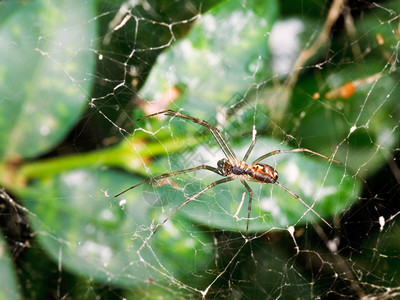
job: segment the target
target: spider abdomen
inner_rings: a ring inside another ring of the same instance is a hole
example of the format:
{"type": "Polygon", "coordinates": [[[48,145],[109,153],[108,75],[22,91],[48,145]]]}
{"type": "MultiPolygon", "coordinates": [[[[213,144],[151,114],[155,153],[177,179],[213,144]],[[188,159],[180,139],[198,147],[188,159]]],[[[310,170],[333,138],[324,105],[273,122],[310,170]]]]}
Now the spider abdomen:
{"type": "Polygon", "coordinates": [[[268,184],[272,184],[276,182],[278,178],[278,174],[276,170],[272,167],[270,165],[259,163],[258,163],[254,165],[249,169],[248,174],[249,175],[255,180],[259,182],[268,184]]]}

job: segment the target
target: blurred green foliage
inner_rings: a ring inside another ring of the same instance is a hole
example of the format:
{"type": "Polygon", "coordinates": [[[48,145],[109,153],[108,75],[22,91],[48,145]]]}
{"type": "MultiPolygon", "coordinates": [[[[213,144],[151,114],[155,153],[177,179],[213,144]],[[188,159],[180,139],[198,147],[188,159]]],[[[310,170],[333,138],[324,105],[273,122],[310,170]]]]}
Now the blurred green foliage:
{"type": "MultiPolygon", "coordinates": [[[[122,294],[151,299],[159,295],[171,294],[170,284],[188,288],[173,292],[185,297],[196,296],[230,265],[246,244],[237,243],[245,232],[248,194],[238,180],[214,188],[183,208],[150,239],[152,231],[174,208],[217,178],[211,174],[195,173],[174,178],[173,184],[157,186],[143,185],[114,200],[113,195],[152,176],[194,166],[193,162],[213,164],[223,156],[206,128],[178,118],[154,118],[132,123],[151,111],[169,108],[179,110],[219,126],[241,159],[250,143],[253,127],[258,131],[259,140],[249,161],[273,150],[305,147],[341,161],[344,165],[336,165],[320,158],[301,154],[278,155],[265,161],[278,169],[281,183],[300,196],[326,220],[338,222],[338,215],[348,210],[361,194],[361,183],[381,169],[399,142],[398,126],[400,117],[396,68],[399,32],[388,10],[367,10],[353,16],[355,38],[340,20],[329,38],[329,46],[323,45],[298,71],[290,69],[302,50],[310,46],[322,30],[329,6],[319,6],[310,1],[292,3],[273,1],[152,1],[128,7],[129,2],[113,1],[62,1],[58,4],[45,0],[26,2],[5,1],[0,4],[0,182],[30,212],[25,215],[36,246],[59,265],[57,270],[66,270],[75,276],[72,281],[86,279],[94,286],[110,285],[113,289],[124,288],[122,294]],[[215,241],[220,233],[233,235],[227,253],[215,241]],[[286,84],[297,71],[301,74],[293,87],[286,84]],[[278,71],[276,61],[287,59],[284,71],[278,71]],[[286,34],[294,44],[284,45],[286,34]],[[80,148],[79,139],[84,139],[86,144],[80,148]]],[[[278,231],[283,235],[288,226],[307,227],[310,222],[321,223],[320,219],[287,193],[277,187],[252,183],[253,205],[249,230],[251,234],[278,231]]],[[[277,250],[281,246],[260,239],[253,241],[252,262],[242,256],[243,271],[232,270],[232,274],[250,283],[251,266],[256,260],[270,272],[263,273],[260,267],[252,276],[265,285],[266,294],[281,290],[270,282],[276,282],[292,255],[277,250]]],[[[288,278],[278,285],[296,287],[307,282],[307,271],[287,272],[288,278]]],[[[11,281],[15,276],[1,238],[0,272],[11,281]]],[[[31,294],[27,285],[22,293],[12,281],[4,292],[13,295],[31,294]]],[[[238,282],[237,292],[255,296],[255,290],[238,282]]],[[[81,292],[72,284],[65,293],[79,296],[81,292]]],[[[398,16],[400,7],[396,3],[385,3],[398,16]]],[[[309,296],[307,287],[299,292],[303,298],[309,296]]],[[[323,284],[315,287],[323,295],[323,284]]]]}

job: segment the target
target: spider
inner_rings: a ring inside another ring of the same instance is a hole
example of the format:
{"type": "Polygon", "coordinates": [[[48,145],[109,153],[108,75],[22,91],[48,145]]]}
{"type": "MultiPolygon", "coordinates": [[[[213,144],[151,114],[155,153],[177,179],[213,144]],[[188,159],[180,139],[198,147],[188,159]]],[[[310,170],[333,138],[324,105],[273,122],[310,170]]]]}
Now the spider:
{"type": "Polygon", "coordinates": [[[117,197],[132,189],[144,184],[161,179],[166,178],[180,174],[201,170],[207,170],[215,173],[223,177],[223,178],[211,183],[201,190],[187,199],[164,219],[161,223],[157,225],[153,233],[154,234],[177,212],[184,206],[208,190],[218,185],[234,180],[238,178],[243,185],[247,190],[249,195],[246,234],[248,235],[249,222],[251,213],[252,198],[253,192],[246,181],[254,181],[266,184],[275,184],[299,201],[322,220],[326,224],[331,227],[329,223],[323,218],[299,196],[278,182],[278,173],[272,166],[259,162],[271,156],[284,153],[301,152],[306,152],[340,164],[340,162],[316,152],[305,148],[301,148],[286,150],[275,150],[261,156],[249,164],[246,161],[251,153],[256,143],[256,138],[254,138],[242,160],[238,159],[228,142],[224,138],[219,129],[211,125],[206,121],[172,110],[165,110],[148,115],[135,121],[137,122],[147,118],[159,115],[164,115],[186,119],[207,128],[213,136],[226,157],[221,159],[217,163],[217,167],[213,167],[208,165],[200,165],[196,167],[181,170],[163,174],[149,179],[128,188],[113,197],[117,197]]]}

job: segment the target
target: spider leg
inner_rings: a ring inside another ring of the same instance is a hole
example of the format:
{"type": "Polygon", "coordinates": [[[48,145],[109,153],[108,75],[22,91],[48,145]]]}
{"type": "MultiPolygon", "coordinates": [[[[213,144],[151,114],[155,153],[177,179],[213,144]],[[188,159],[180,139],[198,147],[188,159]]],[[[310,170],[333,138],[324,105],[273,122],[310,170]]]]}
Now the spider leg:
{"type": "Polygon", "coordinates": [[[236,157],[235,153],[234,152],[229,144],[224,138],[221,133],[219,129],[213,126],[207,122],[203,120],[196,118],[190,116],[176,111],[170,110],[165,110],[155,113],[151,114],[134,121],[134,123],[142,120],[147,118],[159,115],[166,115],[174,117],[178,117],[180,118],[189,120],[195,123],[207,128],[211,133],[217,142],[227,158],[232,157],[232,158],[236,157]]]}
{"type": "Polygon", "coordinates": [[[240,179],[242,183],[248,191],[249,193],[248,213],[247,219],[246,232],[246,236],[248,235],[248,231],[250,216],[251,212],[252,198],[252,194],[253,194],[252,190],[248,184],[242,179],[240,179]]]}
{"type": "Polygon", "coordinates": [[[276,181],[273,183],[279,186],[279,187],[287,192],[299,201],[304,205],[311,211],[316,215],[327,225],[331,228],[333,227],[323,218],[310,206],[299,196],[293,192],[288,189],[277,181],[276,181]]]}
{"type": "Polygon", "coordinates": [[[172,172],[163,174],[155,177],[153,177],[140,183],[130,187],[121,192],[113,197],[117,197],[132,189],[133,189],[141,185],[152,182],[152,181],[173,176],[184,173],[192,172],[198,170],[203,170],[203,169],[211,171],[217,174],[221,175],[216,168],[206,165],[201,165],[196,167],[172,172]]]}
{"type": "Polygon", "coordinates": [[[210,184],[197,193],[192,196],[188,198],[178,207],[171,213],[165,218],[161,224],[157,225],[156,229],[154,230],[152,234],[155,234],[171,217],[184,206],[193,200],[195,200],[197,197],[213,187],[220,184],[234,180],[234,178],[230,177],[225,177],[210,184]]]}
{"type": "Polygon", "coordinates": [[[255,138],[250,145],[243,159],[243,160],[245,163],[251,153],[257,141],[257,139],[255,138]]]}
{"type": "Polygon", "coordinates": [[[305,148],[297,148],[299,149],[280,150],[275,150],[263,155],[251,163],[254,164],[255,164],[259,162],[268,157],[275,155],[284,153],[301,152],[307,152],[311,154],[316,155],[323,158],[334,162],[338,164],[342,164],[341,163],[333,159],[321,154],[305,148]]]}

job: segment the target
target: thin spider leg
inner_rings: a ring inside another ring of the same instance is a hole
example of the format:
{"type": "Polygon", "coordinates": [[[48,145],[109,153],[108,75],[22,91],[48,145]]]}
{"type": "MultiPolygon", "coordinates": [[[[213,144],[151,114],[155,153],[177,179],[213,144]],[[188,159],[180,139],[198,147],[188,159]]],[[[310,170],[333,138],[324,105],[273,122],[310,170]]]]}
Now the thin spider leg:
{"type": "Polygon", "coordinates": [[[217,142],[227,158],[231,157],[233,158],[237,157],[229,144],[224,138],[221,133],[219,129],[213,126],[207,122],[203,120],[196,118],[190,116],[176,111],[170,110],[165,110],[155,113],[151,114],[134,121],[134,123],[142,120],[147,118],[159,115],[165,115],[178,117],[180,118],[189,120],[204,127],[208,128],[211,133],[217,142]]]}
{"type": "Polygon", "coordinates": [[[195,200],[197,197],[213,187],[220,184],[234,180],[234,178],[230,177],[225,177],[210,184],[200,191],[192,196],[188,198],[178,207],[164,219],[162,223],[157,226],[153,233],[154,234],[169,220],[172,216],[184,206],[193,200],[195,200]]]}
{"type": "Polygon", "coordinates": [[[234,152],[229,144],[224,138],[221,133],[219,129],[213,126],[207,122],[203,120],[198,119],[182,113],[171,110],[167,110],[165,113],[168,115],[183,118],[191,121],[204,127],[208,128],[223,151],[225,155],[229,158],[230,157],[236,157],[235,153],[234,152]]]}
{"type": "Polygon", "coordinates": [[[277,181],[275,181],[275,184],[279,186],[279,187],[287,192],[299,201],[304,205],[316,215],[327,225],[331,228],[333,227],[323,218],[310,206],[299,196],[293,192],[288,189],[277,181]]]}
{"type": "Polygon", "coordinates": [[[257,141],[257,139],[255,138],[250,145],[243,159],[243,160],[245,163],[251,153],[257,141]]]}
{"type": "Polygon", "coordinates": [[[199,170],[203,170],[203,169],[211,171],[217,174],[221,175],[216,168],[206,165],[200,165],[200,166],[177,171],[163,174],[155,177],[153,177],[140,183],[130,187],[121,192],[113,197],[117,197],[132,189],[133,189],[141,185],[152,182],[152,181],[164,178],[166,178],[180,174],[194,171],[199,170]]]}
{"type": "Polygon", "coordinates": [[[276,150],[263,155],[251,163],[254,164],[258,163],[264,159],[271,156],[284,153],[299,152],[307,152],[311,154],[316,155],[320,157],[324,158],[330,161],[332,161],[338,164],[342,164],[340,162],[321,154],[305,148],[297,148],[299,149],[281,150],[276,150]]]}
{"type": "Polygon", "coordinates": [[[253,194],[252,190],[248,184],[242,179],[240,179],[240,180],[247,190],[248,190],[249,194],[248,212],[247,220],[246,231],[246,236],[248,235],[248,231],[250,216],[251,212],[252,200],[252,194],[253,194]]]}

